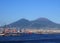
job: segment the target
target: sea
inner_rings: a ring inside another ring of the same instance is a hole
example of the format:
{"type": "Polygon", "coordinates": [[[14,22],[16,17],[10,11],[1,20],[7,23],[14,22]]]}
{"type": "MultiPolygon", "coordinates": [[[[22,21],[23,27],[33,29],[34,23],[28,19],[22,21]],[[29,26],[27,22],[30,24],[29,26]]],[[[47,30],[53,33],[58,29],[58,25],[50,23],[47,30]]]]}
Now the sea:
{"type": "Polygon", "coordinates": [[[21,34],[18,36],[0,36],[0,43],[60,43],[60,34],[30,34],[24,33],[26,34],[21,34]]]}

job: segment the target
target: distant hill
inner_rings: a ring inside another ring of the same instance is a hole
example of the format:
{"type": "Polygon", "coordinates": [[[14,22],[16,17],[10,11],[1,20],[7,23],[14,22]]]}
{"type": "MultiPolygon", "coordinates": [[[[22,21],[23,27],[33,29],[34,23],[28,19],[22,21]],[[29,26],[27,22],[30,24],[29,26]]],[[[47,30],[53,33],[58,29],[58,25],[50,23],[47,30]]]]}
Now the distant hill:
{"type": "Polygon", "coordinates": [[[23,28],[29,28],[34,29],[47,28],[58,28],[59,29],[60,28],[60,24],[55,23],[46,18],[39,18],[35,20],[31,21],[28,20],[23,18],[24,19],[21,19],[17,21],[12,23],[2,27],[17,27],[18,29],[18,27],[22,29],[23,28]]]}

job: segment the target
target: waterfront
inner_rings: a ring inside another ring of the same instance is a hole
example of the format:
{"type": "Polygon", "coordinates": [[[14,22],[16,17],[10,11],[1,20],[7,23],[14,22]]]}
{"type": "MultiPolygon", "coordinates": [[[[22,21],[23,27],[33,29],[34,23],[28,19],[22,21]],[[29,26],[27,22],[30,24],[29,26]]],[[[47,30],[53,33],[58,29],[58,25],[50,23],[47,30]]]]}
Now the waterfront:
{"type": "Polygon", "coordinates": [[[26,33],[22,34],[19,36],[0,36],[0,43],[59,43],[60,41],[60,34],[24,34],[26,33]]]}
{"type": "Polygon", "coordinates": [[[50,29],[52,28],[46,29],[41,29],[43,28],[39,29],[32,29],[26,28],[22,29],[18,28],[0,28],[0,36],[5,36],[14,35],[12,36],[16,35],[16,36],[21,34],[19,33],[27,33],[31,34],[29,33],[41,34],[55,34],[60,33],[60,29],[50,29]]]}

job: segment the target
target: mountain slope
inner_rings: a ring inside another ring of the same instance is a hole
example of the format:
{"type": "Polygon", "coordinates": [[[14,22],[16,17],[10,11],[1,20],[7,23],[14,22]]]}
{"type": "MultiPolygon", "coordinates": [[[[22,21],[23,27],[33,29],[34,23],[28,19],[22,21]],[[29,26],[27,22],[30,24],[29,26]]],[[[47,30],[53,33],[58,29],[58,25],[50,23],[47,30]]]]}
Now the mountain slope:
{"type": "Polygon", "coordinates": [[[17,21],[6,26],[7,27],[14,27],[25,28],[30,24],[30,21],[27,20],[23,18],[24,19],[21,19],[17,21]]]}
{"type": "Polygon", "coordinates": [[[30,25],[30,27],[35,28],[48,28],[46,27],[51,28],[57,28],[55,27],[59,28],[59,24],[57,24],[51,21],[46,18],[39,18],[37,19],[31,22],[33,23],[30,25]]]}
{"type": "Polygon", "coordinates": [[[6,26],[4,27],[13,27],[26,28],[30,28],[34,29],[34,28],[38,29],[43,28],[60,28],[60,24],[55,23],[46,18],[38,18],[38,19],[31,21],[25,19],[21,19],[17,21],[6,26]]]}

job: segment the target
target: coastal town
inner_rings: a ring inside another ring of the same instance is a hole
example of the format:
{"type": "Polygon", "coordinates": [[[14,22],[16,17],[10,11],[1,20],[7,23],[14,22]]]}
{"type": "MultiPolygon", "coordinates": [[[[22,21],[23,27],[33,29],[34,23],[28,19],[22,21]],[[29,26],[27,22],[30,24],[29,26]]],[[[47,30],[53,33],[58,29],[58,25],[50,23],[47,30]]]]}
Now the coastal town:
{"type": "Polygon", "coordinates": [[[0,36],[16,36],[22,34],[20,33],[24,34],[23,33],[33,34],[31,33],[38,34],[53,34],[60,33],[60,32],[59,28],[58,30],[54,29],[25,29],[13,28],[0,28],[0,36]]]}

